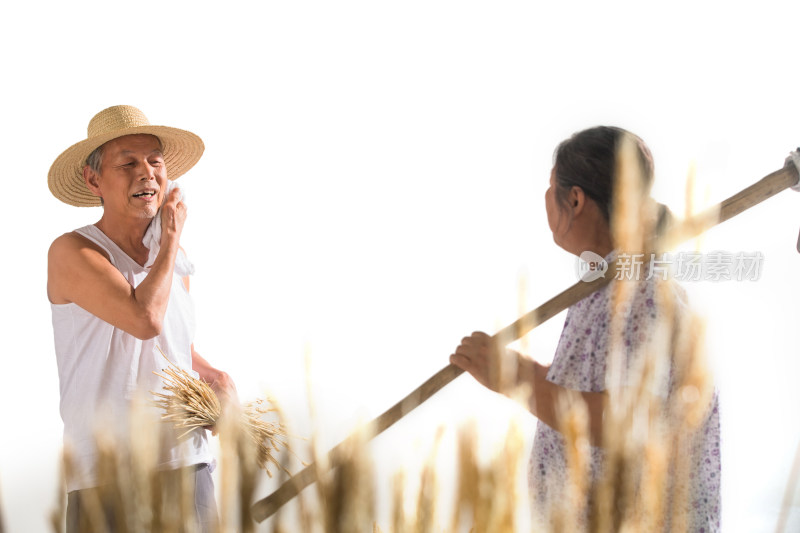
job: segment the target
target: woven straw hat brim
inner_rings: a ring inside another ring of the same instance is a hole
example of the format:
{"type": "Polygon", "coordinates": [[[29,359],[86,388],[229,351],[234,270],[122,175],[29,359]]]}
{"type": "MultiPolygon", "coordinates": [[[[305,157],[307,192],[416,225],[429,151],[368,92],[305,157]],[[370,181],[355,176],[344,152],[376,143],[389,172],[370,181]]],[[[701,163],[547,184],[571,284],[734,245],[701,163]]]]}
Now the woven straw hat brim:
{"type": "Polygon", "coordinates": [[[143,125],[118,130],[84,140],[73,145],[63,152],[53,163],[48,174],[48,186],[53,195],[60,200],[70,205],[80,207],[101,206],[100,198],[91,193],[85,184],[83,177],[83,168],[89,155],[97,148],[107,142],[126,135],[139,134],[149,134],[157,136],[162,144],[167,175],[170,180],[175,180],[193,167],[204,153],[204,145],[200,137],[188,131],[165,126],[143,125]]]}

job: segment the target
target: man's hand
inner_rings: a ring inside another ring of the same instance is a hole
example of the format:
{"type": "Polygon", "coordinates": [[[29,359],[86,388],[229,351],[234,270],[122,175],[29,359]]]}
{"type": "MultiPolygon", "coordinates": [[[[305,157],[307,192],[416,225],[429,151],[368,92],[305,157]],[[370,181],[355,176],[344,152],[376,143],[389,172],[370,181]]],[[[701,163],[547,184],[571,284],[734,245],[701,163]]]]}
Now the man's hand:
{"type": "MultiPolygon", "coordinates": [[[[232,379],[227,373],[215,368],[199,354],[195,351],[193,344],[191,347],[192,361],[192,369],[197,372],[200,378],[210,385],[220,402],[223,413],[230,408],[239,408],[240,405],[236,388],[232,379]]],[[[212,430],[212,435],[217,435],[217,429],[214,425],[213,427],[206,428],[212,430]]]]}
{"type": "Polygon", "coordinates": [[[238,394],[234,383],[232,379],[226,372],[218,371],[215,379],[208,383],[217,396],[224,410],[227,405],[239,406],[238,394]]]}
{"type": "Polygon", "coordinates": [[[165,239],[175,239],[176,242],[179,241],[187,215],[187,209],[184,203],[180,201],[181,195],[181,191],[176,186],[165,199],[161,209],[161,223],[162,227],[161,244],[163,247],[166,243],[165,239]]]}
{"type": "MultiPolygon", "coordinates": [[[[232,412],[235,409],[239,409],[240,405],[235,385],[233,381],[227,373],[221,371],[217,371],[217,377],[208,383],[216,395],[221,405],[223,416],[228,411],[232,412]]],[[[218,425],[205,428],[211,431],[212,435],[216,436],[218,432],[218,425]]]]}

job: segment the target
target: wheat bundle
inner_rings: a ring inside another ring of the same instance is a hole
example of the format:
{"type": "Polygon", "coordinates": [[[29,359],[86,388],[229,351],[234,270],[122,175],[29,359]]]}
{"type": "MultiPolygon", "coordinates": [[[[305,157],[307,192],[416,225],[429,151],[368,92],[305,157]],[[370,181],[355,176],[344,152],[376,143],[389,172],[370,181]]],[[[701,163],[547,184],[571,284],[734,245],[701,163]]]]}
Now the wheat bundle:
{"type": "Polygon", "coordinates": [[[281,423],[269,422],[263,419],[264,414],[275,411],[275,409],[264,407],[264,400],[259,399],[245,404],[242,414],[242,422],[245,430],[256,446],[256,459],[259,467],[263,469],[271,476],[269,465],[273,464],[291,476],[289,472],[277,459],[273,453],[281,451],[281,447],[287,451],[291,452],[288,442],[288,434],[285,428],[281,423]]]}
{"type": "MultiPolygon", "coordinates": [[[[164,411],[161,417],[163,421],[171,423],[177,430],[184,430],[178,438],[183,438],[197,428],[216,427],[223,414],[223,409],[216,394],[208,383],[169,362],[169,366],[156,374],[164,380],[163,392],[152,392],[156,399],[154,403],[164,411]]],[[[263,399],[247,403],[239,410],[238,425],[234,423],[234,427],[244,432],[252,441],[255,446],[256,459],[258,466],[266,471],[268,475],[272,475],[269,468],[271,464],[289,473],[287,469],[278,462],[274,453],[284,449],[291,452],[288,442],[288,435],[282,423],[263,420],[263,415],[276,410],[264,406],[263,399]]]]}
{"type": "Polygon", "coordinates": [[[215,426],[222,413],[221,405],[216,395],[207,382],[194,377],[184,370],[171,364],[168,368],[162,370],[163,374],[155,373],[164,380],[163,388],[167,393],[152,392],[158,399],[154,402],[165,411],[161,418],[165,421],[171,422],[176,429],[185,431],[179,436],[180,440],[195,429],[215,426]]]}

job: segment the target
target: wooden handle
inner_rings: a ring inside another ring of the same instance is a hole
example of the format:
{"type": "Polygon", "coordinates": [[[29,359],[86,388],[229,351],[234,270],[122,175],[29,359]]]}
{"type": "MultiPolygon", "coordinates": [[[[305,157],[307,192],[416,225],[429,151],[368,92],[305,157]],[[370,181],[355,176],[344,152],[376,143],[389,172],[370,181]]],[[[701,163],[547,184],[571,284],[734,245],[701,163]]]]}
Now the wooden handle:
{"type": "MultiPolygon", "coordinates": [[[[729,219],[784,190],[798,183],[798,170],[792,163],[782,169],[772,173],[709,210],[681,223],[676,232],[675,244],[696,236],[716,225],[729,219]]],[[[548,320],[610,282],[615,277],[610,275],[590,282],[580,281],[496,333],[494,337],[506,344],[517,340],[548,320]]],[[[389,409],[367,424],[360,437],[370,439],[378,435],[431,397],[464,372],[450,363],[389,409]]],[[[270,495],[254,504],[251,510],[253,518],[259,523],[269,517],[306,487],[317,480],[318,467],[311,464],[289,479],[270,495]]],[[[340,463],[340,457],[357,435],[351,435],[328,452],[328,464],[333,468],[340,463]]],[[[611,263],[607,272],[614,272],[615,263],[611,263]]]]}
{"type": "MultiPolygon", "coordinates": [[[[353,439],[368,440],[373,438],[402,418],[412,410],[423,403],[441,389],[463,373],[462,369],[451,364],[439,371],[417,388],[382,414],[367,424],[360,434],[352,434],[329,451],[327,455],[327,463],[333,467],[341,462],[342,454],[352,449],[353,439]]],[[[318,467],[312,463],[285,482],[268,497],[257,502],[253,505],[251,511],[253,517],[258,523],[272,515],[277,509],[290,500],[306,487],[317,480],[318,467]]]]}

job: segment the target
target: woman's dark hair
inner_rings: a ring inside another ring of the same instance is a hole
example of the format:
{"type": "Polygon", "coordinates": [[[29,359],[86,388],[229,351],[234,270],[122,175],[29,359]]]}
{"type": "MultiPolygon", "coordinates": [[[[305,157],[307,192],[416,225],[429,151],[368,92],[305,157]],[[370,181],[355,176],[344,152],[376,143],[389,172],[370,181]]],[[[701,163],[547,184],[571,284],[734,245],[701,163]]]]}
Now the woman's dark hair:
{"type": "Polygon", "coordinates": [[[606,221],[610,221],[610,215],[613,207],[616,164],[618,149],[626,138],[634,140],[643,180],[643,192],[649,195],[654,173],[652,156],[647,146],[641,138],[621,128],[604,126],[598,126],[576,133],[559,144],[554,153],[554,160],[556,188],[556,197],[560,203],[566,203],[569,190],[574,186],[580,187],[586,195],[597,203],[606,221]]]}

